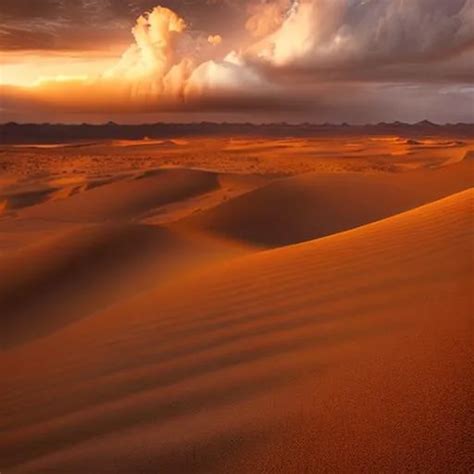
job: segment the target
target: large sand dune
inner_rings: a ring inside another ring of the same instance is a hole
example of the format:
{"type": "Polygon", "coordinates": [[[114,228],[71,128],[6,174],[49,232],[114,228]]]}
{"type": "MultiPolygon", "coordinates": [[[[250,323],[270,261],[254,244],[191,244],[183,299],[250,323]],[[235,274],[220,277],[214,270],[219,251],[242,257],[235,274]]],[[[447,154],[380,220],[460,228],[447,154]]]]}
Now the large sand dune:
{"type": "Polygon", "coordinates": [[[464,190],[474,185],[474,160],[466,159],[445,168],[425,169],[403,173],[365,175],[361,173],[337,174],[320,173],[308,174],[278,181],[192,217],[183,224],[228,237],[263,246],[280,246],[321,237],[376,221],[464,190]]]}
{"type": "Polygon", "coordinates": [[[106,224],[88,226],[69,232],[60,232],[59,236],[44,240],[39,243],[0,258],[0,310],[2,329],[0,336],[0,347],[10,346],[45,335],[79,318],[83,318],[97,311],[171,279],[179,278],[180,273],[191,271],[197,266],[248,251],[244,246],[221,240],[179,233],[162,227],[139,224],[106,224]]]}
{"type": "MultiPolygon", "coordinates": [[[[424,172],[421,178],[411,174],[365,180],[354,177],[301,177],[293,181],[282,181],[210,210],[191,225],[266,246],[308,239],[382,219],[377,222],[309,242],[199,266],[143,294],[59,328],[48,336],[5,351],[0,366],[5,388],[0,392],[0,467],[7,472],[403,472],[469,472],[473,465],[471,400],[473,379],[472,302],[473,251],[472,190],[458,193],[470,185],[472,167],[466,162],[439,171],[424,172]]],[[[147,247],[149,229],[131,228],[139,237],[138,245],[147,247]]],[[[62,263],[48,274],[55,284],[64,277],[62,263]]]]}

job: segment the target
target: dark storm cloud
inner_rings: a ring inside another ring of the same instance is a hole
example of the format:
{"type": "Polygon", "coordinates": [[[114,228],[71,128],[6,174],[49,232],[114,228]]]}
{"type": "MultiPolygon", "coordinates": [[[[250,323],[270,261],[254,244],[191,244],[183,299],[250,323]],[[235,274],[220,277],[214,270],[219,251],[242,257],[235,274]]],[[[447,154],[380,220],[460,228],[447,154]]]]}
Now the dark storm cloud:
{"type": "Polygon", "coordinates": [[[138,16],[159,4],[175,11],[187,21],[191,30],[219,31],[224,30],[231,33],[245,22],[245,1],[233,0],[83,0],[2,0],[0,11],[0,50],[50,50],[54,49],[69,50],[75,49],[79,50],[98,49],[108,46],[112,43],[127,43],[130,39],[130,30],[138,16]]]}

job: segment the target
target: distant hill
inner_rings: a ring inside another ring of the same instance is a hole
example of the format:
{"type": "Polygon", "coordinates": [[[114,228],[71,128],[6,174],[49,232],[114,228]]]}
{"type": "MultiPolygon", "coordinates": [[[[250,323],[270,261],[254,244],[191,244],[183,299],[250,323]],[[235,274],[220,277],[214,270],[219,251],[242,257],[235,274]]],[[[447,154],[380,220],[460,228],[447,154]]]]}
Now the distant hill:
{"type": "Polygon", "coordinates": [[[474,137],[474,124],[461,123],[455,124],[438,125],[425,120],[414,124],[410,124],[399,122],[362,125],[336,124],[295,124],[279,123],[258,125],[249,123],[214,123],[206,122],[185,124],[169,123],[163,123],[132,125],[123,125],[112,122],[100,125],[83,124],[77,125],[55,124],[20,124],[11,122],[0,125],[0,144],[6,144],[60,143],[87,140],[103,140],[120,139],[137,140],[146,138],[151,139],[158,139],[188,136],[252,136],[289,137],[326,135],[358,135],[362,134],[375,135],[395,134],[409,137],[429,134],[463,137],[474,137]]]}

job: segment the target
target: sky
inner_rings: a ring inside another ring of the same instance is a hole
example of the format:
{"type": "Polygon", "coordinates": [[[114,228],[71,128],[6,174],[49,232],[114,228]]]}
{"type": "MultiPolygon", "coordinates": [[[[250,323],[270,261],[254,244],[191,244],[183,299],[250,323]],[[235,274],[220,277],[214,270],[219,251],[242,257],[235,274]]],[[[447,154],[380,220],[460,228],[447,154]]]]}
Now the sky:
{"type": "Polygon", "coordinates": [[[265,122],[335,122],[368,123],[397,120],[411,122],[427,119],[438,123],[474,121],[474,0],[160,0],[0,0],[0,121],[37,122],[99,123],[111,120],[121,123],[136,123],[161,121],[194,122],[203,120],[265,122]]]}

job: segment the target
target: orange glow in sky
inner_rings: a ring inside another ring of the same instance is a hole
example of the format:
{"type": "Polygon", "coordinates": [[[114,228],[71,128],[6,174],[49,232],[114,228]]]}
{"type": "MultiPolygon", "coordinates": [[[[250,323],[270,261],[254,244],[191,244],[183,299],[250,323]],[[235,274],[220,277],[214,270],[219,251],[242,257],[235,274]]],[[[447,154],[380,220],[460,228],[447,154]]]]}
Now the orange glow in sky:
{"type": "MultiPolygon", "coordinates": [[[[1,47],[0,90],[3,117],[27,117],[28,110],[44,113],[101,113],[108,111],[127,114],[176,112],[223,113],[244,117],[273,117],[276,110],[286,119],[302,118],[313,121],[419,120],[424,119],[461,121],[473,113],[468,105],[474,94],[472,71],[474,67],[474,25],[471,0],[453,0],[449,5],[443,0],[420,1],[417,8],[411,8],[402,0],[381,0],[376,3],[365,0],[281,0],[191,4],[163,0],[164,6],[152,6],[148,1],[132,2],[136,9],[125,18],[110,17],[112,8],[123,8],[123,2],[105,9],[103,2],[79,2],[82,21],[75,30],[73,18],[65,22],[64,7],[41,23],[26,14],[16,19],[7,15],[4,42],[8,47],[1,47]],[[149,7],[141,14],[134,13],[141,3],[149,7]],[[104,36],[103,42],[93,38],[95,30],[104,36]],[[46,37],[50,43],[37,47],[46,37]],[[202,23],[195,25],[199,14],[202,23]]],[[[39,5],[35,15],[46,14],[39,5]]]]}

